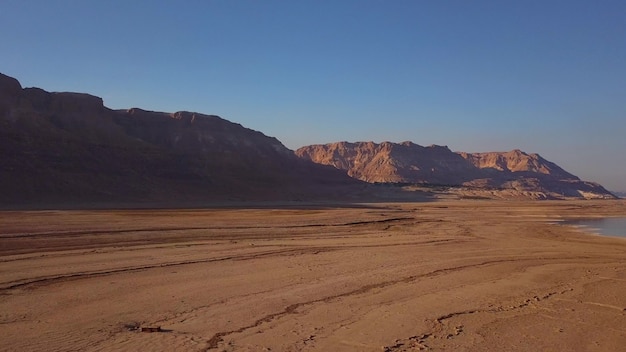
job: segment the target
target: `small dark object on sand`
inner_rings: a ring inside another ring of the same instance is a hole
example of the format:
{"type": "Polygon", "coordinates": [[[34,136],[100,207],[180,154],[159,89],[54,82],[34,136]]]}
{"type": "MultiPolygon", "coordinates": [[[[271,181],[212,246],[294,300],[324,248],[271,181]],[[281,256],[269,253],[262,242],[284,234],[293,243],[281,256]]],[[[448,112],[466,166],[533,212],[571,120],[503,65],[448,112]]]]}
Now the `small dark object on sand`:
{"type": "Polygon", "coordinates": [[[141,327],[140,331],[143,332],[162,332],[164,331],[160,326],[158,327],[141,327]]]}

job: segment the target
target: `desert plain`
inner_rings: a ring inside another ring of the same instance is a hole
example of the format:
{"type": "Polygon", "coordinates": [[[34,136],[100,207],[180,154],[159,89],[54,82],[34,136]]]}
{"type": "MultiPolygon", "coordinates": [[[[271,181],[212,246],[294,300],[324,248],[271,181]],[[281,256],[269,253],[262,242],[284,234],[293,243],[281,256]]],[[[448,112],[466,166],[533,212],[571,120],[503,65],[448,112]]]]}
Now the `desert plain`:
{"type": "Polygon", "coordinates": [[[0,211],[0,351],[519,351],[623,351],[626,344],[626,239],[589,234],[577,228],[558,224],[558,220],[610,216],[626,216],[625,201],[533,201],[447,200],[411,203],[269,205],[236,208],[0,211]]]}

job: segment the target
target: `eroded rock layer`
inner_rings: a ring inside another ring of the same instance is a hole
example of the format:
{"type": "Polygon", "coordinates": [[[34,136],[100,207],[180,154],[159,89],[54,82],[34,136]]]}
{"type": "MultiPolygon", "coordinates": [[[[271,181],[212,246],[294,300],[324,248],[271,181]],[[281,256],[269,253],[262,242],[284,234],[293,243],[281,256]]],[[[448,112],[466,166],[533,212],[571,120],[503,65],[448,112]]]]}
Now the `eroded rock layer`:
{"type": "Polygon", "coordinates": [[[345,171],[354,178],[372,183],[411,183],[473,187],[481,189],[500,189],[513,190],[526,194],[534,198],[615,198],[612,194],[598,184],[582,180],[537,154],[528,154],[519,150],[504,152],[475,153],[453,152],[448,147],[433,145],[425,147],[409,142],[396,143],[386,142],[381,143],[365,142],[339,142],[330,144],[306,146],[297,150],[296,154],[301,158],[325,165],[330,165],[345,171]]]}

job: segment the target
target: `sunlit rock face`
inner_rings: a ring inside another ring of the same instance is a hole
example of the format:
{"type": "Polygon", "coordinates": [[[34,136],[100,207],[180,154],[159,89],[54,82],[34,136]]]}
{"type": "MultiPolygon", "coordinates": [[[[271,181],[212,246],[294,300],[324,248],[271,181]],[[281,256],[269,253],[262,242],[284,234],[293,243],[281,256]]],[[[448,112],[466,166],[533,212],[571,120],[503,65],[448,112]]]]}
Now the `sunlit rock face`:
{"type": "Polygon", "coordinates": [[[454,152],[447,147],[434,145],[424,147],[410,142],[395,143],[387,142],[380,143],[366,142],[338,142],[329,144],[305,146],[297,150],[296,154],[301,158],[325,165],[330,165],[345,171],[352,177],[371,183],[412,183],[461,186],[489,189],[502,189],[513,190],[542,199],[565,198],[615,198],[612,194],[597,183],[583,181],[537,154],[528,154],[522,151],[476,153],[454,152]]]}

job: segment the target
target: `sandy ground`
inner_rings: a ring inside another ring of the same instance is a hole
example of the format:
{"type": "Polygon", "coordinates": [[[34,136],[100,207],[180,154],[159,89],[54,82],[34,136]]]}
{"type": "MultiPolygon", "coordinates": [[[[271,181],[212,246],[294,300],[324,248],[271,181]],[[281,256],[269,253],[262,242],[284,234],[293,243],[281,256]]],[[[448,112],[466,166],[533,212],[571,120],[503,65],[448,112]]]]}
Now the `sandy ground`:
{"type": "Polygon", "coordinates": [[[626,343],[626,240],[587,234],[575,228],[552,224],[550,220],[607,215],[626,216],[625,201],[581,201],[527,202],[467,200],[335,207],[310,207],[275,209],[40,211],[0,212],[0,350],[5,351],[512,351],[622,351],[626,343]],[[142,328],[154,328],[155,332],[141,332],[142,328]]]}

